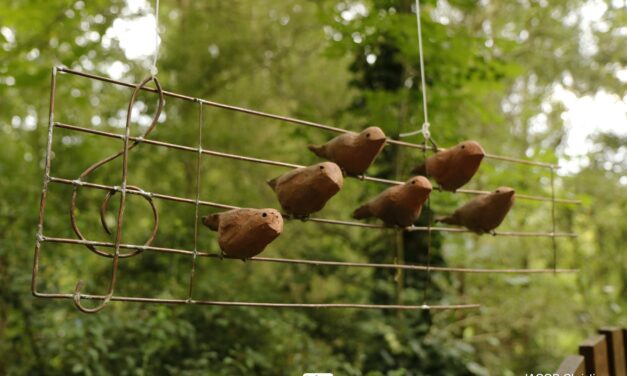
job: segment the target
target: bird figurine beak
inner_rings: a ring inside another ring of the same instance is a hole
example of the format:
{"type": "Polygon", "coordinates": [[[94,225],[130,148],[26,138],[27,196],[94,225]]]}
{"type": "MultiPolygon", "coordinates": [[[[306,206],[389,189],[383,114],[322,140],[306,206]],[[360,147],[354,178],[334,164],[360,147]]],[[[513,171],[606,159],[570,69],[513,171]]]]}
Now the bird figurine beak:
{"type": "Polygon", "coordinates": [[[469,155],[469,159],[475,163],[480,163],[483,159],[485,157],[485,153],[481,151],[479,151],[469,155]]]}
{"type": "Polygon", "coordinates": [[[433,189],[432,186],[430,182],[427,178],[422,176],[419,176],[415,178],[415,182],[416,188],[420,190],[420,192],[429,194],[433,189]]]}
{"type": "Polygon", "coordinates": [[[379,145],[385,142],[387,139],[383,131],[378,127],[370,127],[363,131],[367,133],[369,142],[375,142],[379,145]]]}
{"type": "Polygon", "coordinates": [[[344,179],[343,174],[340,168],[334,163],[329,162],[325,162],[321,164],[326,170],[324,176],[334,184],[342,188],[344,179]]]}
{"type": "Polygon", "coordinates": [[[480,162],[485,156],[485,152],[481,145],[478,143],[473,141],[469,141],[467,145],[467,155],[475,160],[477,160],[477,158],[480,162]]]}
{"type": "Polygon", "coordinates": [[[270,230],[275,234],[278,235],[282,233],[283,228],[283,224],[282,217],[280,214],[276,213],[271,213],[273,214],[268,214],[274,217],[275,218],[265,223],[266,228],[270,230]],[[280,216],[280,220],[276,220],[279,218],[280,216]]]}

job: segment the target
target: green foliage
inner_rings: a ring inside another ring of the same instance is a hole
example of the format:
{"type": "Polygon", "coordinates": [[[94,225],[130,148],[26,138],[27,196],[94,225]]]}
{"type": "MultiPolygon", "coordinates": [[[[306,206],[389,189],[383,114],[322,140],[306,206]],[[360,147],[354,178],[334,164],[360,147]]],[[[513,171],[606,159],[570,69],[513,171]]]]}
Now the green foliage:
{"type": "MultiPolygon", "coordinates": [[[[558,196],[580,198],[584,205],[557,207],[558,229],[580,232],[578,240],[559,240],[558,266],[582,268],[578,275],[560,276],[397,273],[389,270],[327,268],[198,258],[193,295],[199,299],[286,302],[338,302],[422,304],[426,282],[428,303],[481,302],[480,311],[434,313],[343,310],[293,310],[147,305],[112,303],[98,315],[79,314],[68,301],[37,300],[30,295],[30,271],[39,204],[48,114],[49,74],[54,64],[106,75],[112,63],[124,67],[123,80],[137,82],[147,74],[149,58],[129,62],[117,42],[102,43],[116,18],[133,18],[121,0],[71,1],[13,0],[0,4],[0,282],[0,374],[241,375],[289,375],[328,370],[340,375],[479,375],[553,371],[563,356],[576,350],[577,342],[602,324],[626,325],[625,186],[624,139],[611,134],[598,134],[587,166],[576,174],[556,177],[558,196]]],[[[159,78],[167,90],[357,130],[367,125],[379,125],[390,136],[419,128],[423,121],[413,0],[330,1],[272,0],[228,1],[161,1],[162,39],[159,78]],[[366,13],[355,11],[363,3],[366,13]]],[[[625,23],[625,11],[607,2],[606,27],[591,30],[600,50],[584,55],[578,44],[581,0],[499,2],[423,1],[423,28],[429,113],[434,139],[444,147],[470,137],[480,141],[489,152],[553,162],[563,157],[563,105],[554,102],[550,94],[557,83],[580,95],[604,91],[625,94],[614,72],[627,64],[623,34],[617,29],[625,23]],[[547,130],[531,130],[532,118],[545,111],[547,130]]],[[[392,232],[288,222],[284,234],[263,254],[267,256],[389,263],[396,261],[423,264],[427,261],[427,236],[415,232],[396,239],[392,232]]],[[[329,133],[207,107],[203,111],[203,148],[303,164],[318,161],[305,147],[308,143],[328,140],[329,133]]],[[[504,238],[433,234],[430,260],[432,265],[492,267],[551,267],[551,245],[548,239],[504,238]]],[[[117,133],[121,133],[130,90],[60,74],[55,120],[117,133]]],[[[275,197],[263,183],[286,170],[206,156],[201,164],[201,199],[242,206],[277,207],[275,197]]],[[[186,298],[192,259],[187,256],[147,252],[121,261],[119,295],[186,298]]],[[[156,192],[195,198],[196,155],[141,144],[130,154],[129,183],[156,192]]],[[[103,293],[108,283],[111,262],[77,246],[44,244],[38,289],[48,292],[70,292],[81,278],[88,293],[103,293]]],[[[52,175],[73,179],[90,164],[120,149],[119,141],[56,129],[52,175]]],[[[547,170],[487,160],[468,188],[487,189],[508,184],[521,193],[551,195],[547,170]]],[[[163,117],[151,138],[195,147],[198,140],[198,105],[168,98],[163,117]]],[[[155,246],[192,249],[194,206],[159,200],[161,223],[155,246]]],[[[382,190],[382,186],[348,179],[341,193],[320,213],[320,217],[346,219],[360,202],[382,190]]],[[[387,147],[368,174],[402,180],[424,157],[423,152],[387,147]]],[[[503,226],[504,230],[548,231],[551,205],[519,201],[503,226]]],[[[71,188],[52,184],[46,214],[45,235],[73,237],[67,216],[71,188]]],[[[78,224],[89,239],[110,241],[97,220],[102,191],[80,190],[78,224]]],[[[123,240],[141,244],[152,225],[149,208],[141,197],[129,197],[123,240]]],[[[417,224],[425,226],[428,215],[449,212],[469,196],[436,193],[417,224]]],[[[143,93],[138,102],[139,124],[131,132],[139,135],[157,105],[155,95],[143,93]]],[[[90,181],[119,185],[121,162],[117,161],[95,172],[90,181]]],[[[200,228],[199,250],[217,251],[215,234],[200,228]]],[[[118,207],[112,200],[109,222],[118,207]]]]}

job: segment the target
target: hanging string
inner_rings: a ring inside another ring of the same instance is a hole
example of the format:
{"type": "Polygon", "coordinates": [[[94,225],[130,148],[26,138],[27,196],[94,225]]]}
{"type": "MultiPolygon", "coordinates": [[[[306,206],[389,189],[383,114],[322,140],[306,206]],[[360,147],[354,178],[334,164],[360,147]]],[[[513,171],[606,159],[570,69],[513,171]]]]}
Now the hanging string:
{"type": "Polygon", "coordinates": [[[416,0],[415,3],[416,10],[417,28],[418,39],[419,55],[420,71],[422,91],[423,105],[424,121],[421,130],[414,131],[400,134],[399,137],[409,137],[421,133],[426,141],[430,141],[437,150],[437,147],[431,138],[430,129],[430,125],[428,117],[427,95],[426,88],[426,82],[424,70],[424,61],[422,39],[420,12],[420,1],[416,0]]]}
{"type": "Polygon", "coordinates": [[[159,0],[156,0],[155,13],[155,46],[152,65],[150,69],[150,72],[153,77],[157,75],[158,71],[157,67],[156,67],[159,54],[159,34],[160,36],[159,29],[159,0]]]}

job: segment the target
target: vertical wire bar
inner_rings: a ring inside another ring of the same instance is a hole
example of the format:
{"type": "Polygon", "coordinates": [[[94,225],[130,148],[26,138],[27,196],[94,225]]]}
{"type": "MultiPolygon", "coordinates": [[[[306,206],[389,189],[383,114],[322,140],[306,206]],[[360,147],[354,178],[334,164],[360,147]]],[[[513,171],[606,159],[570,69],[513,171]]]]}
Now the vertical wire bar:
{"type": "Polygon", "coordinates": [[[196,263],[198,251],[199,214],[200,190],[200,179],[202,155],[202,145],[203,147],[202,138],[203,114],[203,104],[199,101],[198,139],[198,147],[196,179],[196,192],[195,205],[194,228],[194,235],[192,264],[190,274],[188,294],[187,302],[191,302],[192,297],[196,263]]]}
{"type": "Polygon", "coordinates": [[[553,265],[554,273],[557,269],[557,244],[555,235],[556,233],[556,224],[555,201],[555,195],[554,168],[552,167],[550,168],[551,186],[551,201],[552,223],[552,236],[551,236],[553,252],[553,265]]]}
{"type": "MultiPolygon", "coordinates": [[[[427,304],[427,296],[428,290],[430,286],[431,280],[431,267],[430,263],[431,255],[431,238],[432,234],[431,227],[431,211],[430,206],[431,200],[430,194],[426,202],[427,216],[427,269],[425,274],[426,278],[425,284],[423,290],[423,305],[426,306],[427,304]]],[[[423,151],[423,155],[426,163],[427,154],[426,147],[423,151]]],[[[425,139],[424,142],[425,148],[427,145],[427,139],[425,139]]]]}
{"type": "Polygon", "coordinates": [[[51,88],[49,106],[49,117],[45,161],[42,193],[41,194],[39,216],[36,238],[36,242],[32,269],[31,292],[36,296],[38,295],[37,290],[37,277],[43,232],[43,228],[48,189],[48,185],[50,181],[51,158],[52,152],[52,141],[53,137],[55,102],[57,75],[57,68],[53,67],[51,75],[51,88]]]}
{"type": "Polygon", "coordinates": [[[430,197],[427,201],[427,219],[428,223],[427,228],[428,226],[427,237],[427,261],[426,282],[423,294],[424,304],[426,304],[427,298],[427,293],[430,286],[431,280],[431,267],[430,263],[431,255],[431,243],[432,241],[431,220],[430,197]]]}

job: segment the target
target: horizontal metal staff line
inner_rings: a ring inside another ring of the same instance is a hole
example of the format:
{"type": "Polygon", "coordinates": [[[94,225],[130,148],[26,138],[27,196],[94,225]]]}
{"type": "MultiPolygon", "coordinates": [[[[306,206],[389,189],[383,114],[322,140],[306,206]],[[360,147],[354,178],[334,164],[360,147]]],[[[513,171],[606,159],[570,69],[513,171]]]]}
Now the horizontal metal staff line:
{"type": "MultiPolygon", "coordinates": [[[[162,141],[131,136],[129,140],[150,144],[157,146],[198,153],[199,152],[206,155],[214,156],[257,163],[290,168],[298,168],[307,167],[302,165],[278,161],[264,159],[245,156],[210,150],[170,143],[162,141]]],[[[112,138],[123,139],[124,136],[115,133],[87,128],[58,122],[55,122],[54,125],[60,128],[112,138]]],[[[391,185],[403,184],[403,182],[378,178],[365,176],[358,179],[363,180],[379,182],[391,185]]]]}
{"type": "MultiPolygon", "coordinates": [[[[522,237],[577,237],[577,233],[547,232],[530,232],[508,231],[496,231],[492,233],[486,233],[486,235],[497,236],[522,237]]],[[[405,228],[405,231],[411,232],[416,231],[431,231],[444,232],[467,233],[475,233],[472,231],[467,229],[454,227],[420,226],[410,226],[405,228]]]]}
{"type": "MultiPolygon", "coordinates": [[[[202,103],[210,106],[257,116],[264,117],[296,124],[303,125],[338,133],[346,133],[350,131],[340,128],[285,116],[277,115],[236,106],[210,101],[203,99],[167,91],[163,91],[164,95],[184,100],[202,103]]],[[[137,85],[104,77],[97,75],[78,71],[64,67],[57,67],[58,71],[123,86],[133,88],[137,85]]],[[[547,163],[526,160],[510,157],[486,154],[485,157],[491,159],[548,168],[557,169],[559,166],[547,163]]],[[[426,146],[387,138],[387,143],[405,147],[415,148],[424,150],[426,146]]],[[[156,92],[155,89],[145,87],[141,90],[156,92]]]]}
{"type": "MultiPolygon", "coordinates": [[[[551,197],[523,194],[515,193],[515,199],[520,199],[534,201],[552,202],[553,200],[551,197]]],[[[492,192],[482,190],[466,189],[457,189],[456,192],[459,193],[474,194],[479,195],[491,193],[492,192]]],[[[570,204],[574,204],[578,205],[582,203],[578,200],[557,198],[553,201],[556,203],[570,204]]]]}
{"type": "MultiPolygon", "coordinates": [[[[299,220],[305,222],[314,222],[328,224],[358,227],[397,230],[402,230],[411,232],[416,231],[432,231],[441,232],[468,233],[473,231],[460,228],[444,227],[411,226],[403,228],[349,221],[319,218],[312,217],[305,219],[292,218],[286,214],[284,218],[288,220],[299,220]]],[[[50,182],[58,183],[75,186],[82,186],[109,191],[122,191],[121,187],[117,187],[113,186],[49,176],[48,178],[50,182]]],[[[554,233],[532,232],[496,232],[491,235],[495,236],[552,237],[577,237],[576,233],[554,233]]],[[[196,205],[196,200],[152,192],[131,190],[126,189],[126,193],[135,195],[163,199],[178,202],[186,203],[196,205]]],[[[199,205],[225,209],[238,209],[239,207],[235,206],[200,200],[199,205]]]]}
{"type": "MultiPolygon", "coordinates": [[[[230,301],[216,301],[189,299],[168,299],[120,296],[113,295],[109,300],[113,301],[170,304],[183,304],[202,305],[225,306],[255,307],[264,308],[345,308],[368,309],[420,310],[442,310],[475,309],[480,308],[479,304],[436,305],[393,305],[371,304],[335,303],[282,303],[260,302],[230,301]]],[[[59,299],[74,299],[74,294],[33,292],[33,295],[40,298],[59,299]]],[[[80,298],[92,300],[103,300],[107,297],[103,295],[80,294],[80,298]]]]}
{"type": "MultiPolygon", "coordinates": [[[[290,168],[300,168],[306,166],[278,161],[257,158],[221,152],[176,144],[146,138],[130,136],[129,140],[140,142],[162,147],[197,153],[200,152],[207,155],[251,162],[290,168]]],[[[125,136],[116,133],[82,127],[65,123],[55,122],[54,126],[64,129],[106,137],[118,139],[123,139],[125,136]]],[[[357,179],[393,185],[403,184],[405,182],[366,176],[364,176],[357,179]]],[[[517,199],[540,201],[553,201],[548,197],[521,194],[516,194],[517,199]]],[[[460,193],[476,195],[489,194],[489,191],[466,189],[459,189],[455,192],[460,193]]],[[[555,199],[555,203],[578,204],[578,200],[559,199],[555,199]]]]}
{"type": "MultiPolygon", "coordinates": [[[[510,268],[500,269],[478,268],[445,267],[403,264],[372,263],[301,259],[266,257],[252,257],[246,261],[296,264],[324,266],[359,267],[366,268],[399,269],[421,271],[473,273],[516,274],[570,273],[577,273],[578,269],[532,269],[510,268]]],[[[68,244],[75,244],[114,248],[116,243],[100,241],[94,241],[75,239],[41,236],[40,240],[44,242],[68,244]]],[[[139,249],[157,252],[181,254],[186,255],[193,256],[195,252],[187,250],[167,247],[146,246],[130,244],[120,244],[120,248],[129,249],[139,249]]],[[[196,255],[200,257],[214,258],[234,260],[241,260],[238,258],[209,252],[197,251],[196,255]]]]}

